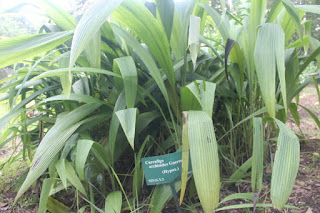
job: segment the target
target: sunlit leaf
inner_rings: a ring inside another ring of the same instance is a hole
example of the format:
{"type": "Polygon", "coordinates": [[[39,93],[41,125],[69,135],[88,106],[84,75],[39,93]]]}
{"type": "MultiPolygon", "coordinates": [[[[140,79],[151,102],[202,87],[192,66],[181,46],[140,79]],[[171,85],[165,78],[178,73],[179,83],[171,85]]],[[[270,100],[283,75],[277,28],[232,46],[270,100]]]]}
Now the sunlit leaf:
{"type": "Polygon", "coordinates": [[[190,111],[187,113],[188,135],[189,142],[190,148],[190,153],[194,179],[200,201],[203,208],[205,212],[213,212],[217,207],[219,202],[220,186],[220,173],[219,164],[218,149],[213,126],[212,121],[210,117],[206,112],[198,111],[190,111]]]}
{"type": "Polygon", "coordinates": [[[300,145],[298,137],[284,124],[280,120],[275,119],[276,123],[277,123],[280,130],[277,143],[277,150],[275,154],[274,163],[272,171],[271,184],[271,197],[274,207],[280,210],[282,209],[288,200],[292,190],[297,174],[299,166],[300,158],[300,145]]]}

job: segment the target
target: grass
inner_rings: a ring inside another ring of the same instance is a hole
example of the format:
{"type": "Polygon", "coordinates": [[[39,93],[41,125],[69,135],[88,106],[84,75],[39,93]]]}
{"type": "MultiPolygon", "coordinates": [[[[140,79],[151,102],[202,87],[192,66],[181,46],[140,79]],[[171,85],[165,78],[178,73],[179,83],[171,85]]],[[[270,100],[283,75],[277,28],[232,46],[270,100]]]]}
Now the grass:
{"type": "MultiPolygon", "coordinates": [[[[11,161],[4,166],[0,171],[0,203],[5,203],[12,207],[16,193],[16,187],[19,183],[19,179],[28,169],[28,162],[23,160],[20,153],[13,158],[17,158],[15,160],[11,161]]],[[[38,203],[38,199],[35,193],[27,193],[21,197],[18,201],[16,205],[17,208],[22,208],[24,209],[30,206],[34,205],[38,203]]],[[[10,159],[11,155],[5,156],[7,157],[0,158],[0,165],[5,164],[10,159]]],[[[12,149],[9,144],[2,149],[8,150],[12,149]]]]}

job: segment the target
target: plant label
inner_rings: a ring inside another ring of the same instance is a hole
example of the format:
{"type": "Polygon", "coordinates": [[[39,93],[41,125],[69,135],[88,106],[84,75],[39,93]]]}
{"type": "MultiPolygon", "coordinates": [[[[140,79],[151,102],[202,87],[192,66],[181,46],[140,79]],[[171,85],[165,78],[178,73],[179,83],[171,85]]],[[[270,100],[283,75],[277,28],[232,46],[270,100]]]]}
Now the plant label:
{"type": "MultiPolygon", "coordinates": [[[[158,156],[143,158],[141,159],[145,175],[147,185],[154,185],[170,183],[174,182],[176,180],[181,179],[182,165],[182,153],[181,151],[173,153],[159,156],[158,156]]],[[[188,174],[191,174],[192,168],[191,170],[191,166],[190,157],[189,159],[189,169],[188,174]]]]}

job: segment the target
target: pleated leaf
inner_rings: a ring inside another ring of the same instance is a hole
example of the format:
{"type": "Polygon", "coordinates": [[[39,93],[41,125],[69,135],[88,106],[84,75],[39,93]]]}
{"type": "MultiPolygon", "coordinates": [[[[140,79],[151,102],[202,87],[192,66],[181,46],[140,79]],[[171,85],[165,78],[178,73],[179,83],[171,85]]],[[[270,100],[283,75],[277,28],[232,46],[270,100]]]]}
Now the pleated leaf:
{"type": "Polygon", "coordinates": [[[72,42],[70,60],[69,64],[69,68],[71,68],[81,53],[89,43],[92,39],[92,35],[95,35],[106,20],[109,15],[121,4],[122,0],[99,0],[94,2],[94,3],[86,12],[82,17],[79,22],[75,30],[72,42]]]}
{"type": "Polygon", "coordinates": [[[119,88],[120,92],[124,86],[125,93],[127,106],[128,108],[132,108],[134,107],[137,94],[137,87],[138,81],[137,72],[134,61],[133,61],[132,57],[128,56],[129,57],[124,57],[118,58],[114,60],[114,72],[119,73],[121,73],[122,77],[122,82],[121,79],[115,79],[115,83],[119,84],[121,88],[119,88]]]}
{"type": "Polygon", "coordinates": [[[87,59],[91,67],[98,68],[100,68],[101,60],[101,36],[100,31],[97,31],[92,37],[91,35],[91,39],[88,44],[85,48],[84,51],[87,59]]]}
{"type": "Polygon", "coordinates": [[[165,30],[168,40],[170,40],[172,30],[174,13],[175,5],[173,0],[156,0],[156,4],[157,8],[158,9],[162,24],[165,30]]]}
{"type": "Polygon", "coordinates": [[[79,140],[77,144],[77,149],[76,147],[77,153],[75,160],[75,167],[80,179],[83,180],[85,179],[85,175],[84,171],[85,163],[92,145],[94,141],[90,140],[79,140]]]}
{"type": "Polygon", "coordinates": [[[57,122],[47,133],[39,145],[33,158],[32,165],[25,180],[22,185],[17,194],[15,201],[43,174],[50,164],[56,155],[62,148],[68,139],[78,128],[83,122],[81,120],[94,111],[102,104],[87,104],[77,108],[66,115],[57,122]]]}
{"type": "Polygon", "coordinates": [[[277,143],[277,150],[275,154],[274,163],[272,171],[271,184],[271,196],[272,202],[274,207],[280,210],[284,207],[289,197],[293,187],[297,174],[299,166],[300,158],[300,146],[298,137],[284,124],[280,120],[275,119],[276,122],[280,130],[277,143]]]}
{"type": "Polygon", "coordinates": [[[116,112],[116,114],[118,118],[124,132],[133,150],[134,148],[134,143],[135,131],[136,123],[137,109],[135,108],[131,108],[129,109],[121,110],[116,112]]]}
{"type": "Polygon", "coordinates": [[[263,150],[264,134],[264,130],[262,120],[262,118],[253,118],[253,149],[252,166],[251,179],[252,191],[255,192],[256,190],[261,191],[263,184],[262,186],[263,170],[263,159],[264,155],[263,150]]]}
{"type": "Polygon", "coordinates": [[[20,37],[4,39],[0,40],[0,68],[8,66],[15,63],[21,62],[24,60],[29,59],[33,57],[41,54],[51,50],[61,44],[70,39],[73,33],[73,32],[69,31],[64,32],[58,32],[46,34],[31,35],[21,36],[20,37]]]}
{"type": "Polygon", "coordinates": [[[150,51],[153,56],[159,63],[167,77],[171,85],[171,86],[175,86],[175,78],[173,68],[169,43],[167,38],[166,33],[163,27],[154,17],[148,9],[144,6],[142,2],[138,1],[124,0],[122,4],[117,8],[111,16],[128,27],[137,34],[148,47],[150,51]]]}
{"type": "Polygon", "coordinates": [[[122,200],[122,193],[119,191],[113,191],[115,192],[111,192],[107,197],[105,201],[105,213],[119,213],[121,212],[122,200]]]}
{"type": "Polygon", "coordinates": [[[287,11],[294,23],[297,30],[299,36],[302,41],[303,35],[302,28],[298,11],[295,7],[292,1],[290,0],[282,0],[282,2],[287,11]]]}
{"type": "Polygon", "coordinates": [[[111,25],[113,30],[114,30],[114,33],[124,38],[129,46],[135,51],[149,71],[159,88],[163,95],[166,101],[168,106],[170,106],[169,97],[164,83],[162,77],[156,64],[152,57],[141,45],[138,41],[127,32],[115,25],[111,25]]]}
{"type": "Polygon", "coordinates": [[[198,111],[189,111],[187,114],[188,132],[188,136],[190,148],[190,153],[193,172],[194,179],[199,198],[204,211],[210,213],[214,211],[218,205],[219,201],[220,187],[220,175],[219,164],[218,151],[216,139],[212,121],[210,117],[206,112],[198,111]]]}
{"type": "Polygon", "coordinates": [[[263,100],[270,116],[275,117],[276,105],[275,94],[276,90],[275,86],[276,80],[276,70],[278,71],[278,75],[280,80],[281,92],[284,105],[286,112],[287,110],[287,104],[285,76],[285,63],[284,44],[284,40],[285,36],[283,31],[280,25],[271,23],[268,23],[261,26],[258,33],[254,54],[255,63],[256,71],[261,92],[263,100]]]}

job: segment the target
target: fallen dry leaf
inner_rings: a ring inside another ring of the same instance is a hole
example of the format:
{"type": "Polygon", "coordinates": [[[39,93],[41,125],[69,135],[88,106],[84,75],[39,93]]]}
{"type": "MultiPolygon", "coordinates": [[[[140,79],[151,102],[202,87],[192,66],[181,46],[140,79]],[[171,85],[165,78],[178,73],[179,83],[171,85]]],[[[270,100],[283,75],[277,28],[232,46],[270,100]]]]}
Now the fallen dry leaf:
{"type": "Polygon", "coordinates": [[[309,209],[305,212],[308,213],[312,213],[312,209],[311,208],[307,208],[309,209]]]}
{"type": "Polygon", "coordinates": [[[0,201],[0,208],[5,206],[9,204],[6,203],[1,203],[0,201]]]}

